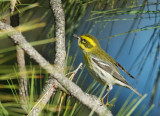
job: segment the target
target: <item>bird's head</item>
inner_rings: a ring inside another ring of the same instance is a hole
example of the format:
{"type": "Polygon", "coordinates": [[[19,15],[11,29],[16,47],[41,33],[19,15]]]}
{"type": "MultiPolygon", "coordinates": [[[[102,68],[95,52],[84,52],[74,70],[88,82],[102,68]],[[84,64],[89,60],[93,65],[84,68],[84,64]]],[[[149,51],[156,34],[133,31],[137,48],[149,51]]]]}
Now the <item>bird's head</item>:
{"type": "Polygon", "coordinates": [[[83,52],[91,52],[91,51],[96,49],[99,48],[100,48],[100,46],[98,40],[93,36],[89,34],[85,34],[80,36],[78,36],[74,34],[73,36],[77,38],[78,40],[78,44],[80,48],[81,48],[83,52]]]}

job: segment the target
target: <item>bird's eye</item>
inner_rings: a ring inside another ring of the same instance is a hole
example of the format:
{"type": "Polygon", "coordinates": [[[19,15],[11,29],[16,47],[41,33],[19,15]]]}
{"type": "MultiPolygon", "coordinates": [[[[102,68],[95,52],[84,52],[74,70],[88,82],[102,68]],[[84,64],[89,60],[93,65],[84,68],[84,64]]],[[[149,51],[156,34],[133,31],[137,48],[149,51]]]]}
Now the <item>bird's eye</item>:
{"type": "Polygon", "coordinates": [[[81,39],[82,44],[83,43],[87,43],[88,42],[84,39],[81,39]]]}

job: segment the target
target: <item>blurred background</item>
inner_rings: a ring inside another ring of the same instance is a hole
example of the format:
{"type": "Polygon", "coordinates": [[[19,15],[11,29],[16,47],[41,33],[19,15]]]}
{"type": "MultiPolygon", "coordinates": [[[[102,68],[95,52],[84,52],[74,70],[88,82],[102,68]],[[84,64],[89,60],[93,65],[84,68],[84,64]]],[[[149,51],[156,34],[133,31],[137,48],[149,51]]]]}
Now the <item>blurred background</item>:
{"type": "MultiPolygon", "coordinates": [[[[77,40],[72,36],[73,34],[82,35],[88,33],[96,37],[99,41],[102,48],[136,78],[133,80],[121,71],[121,73],[131,85],[144,95],[144,93],[148,95],[140,102],[141,98],[128,89],[117,86],[114,86],[113,90],[110,92],[109,99],[115,105],[110,108],[114,116],[115,115],[125,115],[133,110],[134,111],[130,115],[136,116],[141,115],[147,115],[156,116],[160,114],[160,80],[160,71],[159,73],[160,65],[159,53],[160,41],[160,33],[159,29],[160,25],[159,20],[160,22],[160,1],[156,0],[66,0],[62,0],[62,2],[65,14],[66,28],[66,48],[67,54],[66,65],[66,73],[74,70],[78,66],[80,62],[84,62],[83,59],[82,53],[77,45],[77,40]]],[[[36,42],[32,44],[50,63],[54,63],[54,42],[47,41],[54,38],[55,24],[53,15],[49,5],[49,1],[37,0],[26,0],[24,1],[17,1],[20,3],[16,6],[20,19],[20,24],[22,27],[23,34],[29,42],[36,42]],[[45,42],[41,42],[42,40],[46,40],[45,42]]],[[[0,36],[0,85],[0,94],[1,108],[4,107],[7,111],[17,115],[12,109],[15,104],[7,106],[8,100],[10,104],[17,99],[11,100],[10,96],[18,94],[18,79],[16,75],[17,66],[16,63],[16,53],[14,45],[6,36],[0,36]],[[8,98],[4,99],[4,95],[8,95],[8,98]]],[[[32,73],[28,75],[29,91],[35,85],[35,90],[29,92],[37,91],[34,97],[34,101],[41,92],[48,74],[39,67],[37,65],[30,57],[26,55],[26,66],[32,73]],[[33,66],[38,71],[33,75],[33,66]],[[36,82],[32,86],[32,78],[36,82]]],[[[79,85],[83,90],[91,94],[98,96],[103,87],[103,86],[96,83],[88,73],[85,67],[74,77],[73,81],[79,85]]],[[[0,3],[0,20],[6,23],[10,23],[9,7],[10,3],[2,0],[0,3]]],[[[77,112],[72,115],[82,115],[80,111],[85,107],[81,106],[77,112]]],[[[49,114],[57,115],[54,111],[46,109],[46,112],[53,112],[49,114]]],[[[65,111],[68,112],[65,108],[61,111],[60,115],[64,115],[65,111]]],[[[85,114],[91,112],[87,110],[83,110],[85,114]]],[[[66,98],[67,105],[69,98],[66,98]]],[[[76,99],[72,105],[76,103],[76,99]]]]}

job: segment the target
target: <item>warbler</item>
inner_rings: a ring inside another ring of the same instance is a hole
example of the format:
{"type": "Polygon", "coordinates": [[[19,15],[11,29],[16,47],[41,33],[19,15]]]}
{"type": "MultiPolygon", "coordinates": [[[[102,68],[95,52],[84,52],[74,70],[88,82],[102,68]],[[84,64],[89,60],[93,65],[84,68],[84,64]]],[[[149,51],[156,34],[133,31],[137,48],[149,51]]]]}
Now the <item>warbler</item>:
{"type": "Polygon", "coordinates": [[[101,100],[103,104],[103,100],[107,95],[107,100],[106,105],[110,105],[108,103],[108,96],[110,91],[112,90],[113,86],[113,85],[117,85],[122,86],[128,88],[132,90],[137,94],[140,96],[142,96],[138,91],[131,86],[129,84],[122,75],[121,76],[119,69],[118,71],[118,67],[132,78],[135,78],[129,73],[117,62],[109,55],[102,49],[97,39],[93,36],[89,34],[85,34],[80,36],[75,35],[72,35],[78,39],[78,45],[81,49],[83,54],[84,60],[86,66],[88,71],[95,80],[104,85],[107,84],[107,92],[101,99],[101,100]]]}

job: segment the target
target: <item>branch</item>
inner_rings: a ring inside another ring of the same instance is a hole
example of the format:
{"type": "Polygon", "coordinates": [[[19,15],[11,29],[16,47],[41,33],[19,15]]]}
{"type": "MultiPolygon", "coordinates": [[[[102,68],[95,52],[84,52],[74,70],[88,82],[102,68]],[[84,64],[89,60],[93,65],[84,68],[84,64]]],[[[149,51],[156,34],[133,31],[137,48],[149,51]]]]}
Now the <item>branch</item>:
{"type": "Polygon", "coordinates": [[[56,53],[55,62],[53,62],[59,66],[57,67],[60,67],[64,74],[64,69],[62,68],[65,68],[65,58],[66,54],[65,47],[65,17],[61,2],[61,0],[50,0],[50,4],[53,14],[55,18],[56,30],[56,53]]]}
{"type": "Polygon", "coordinates": [[[68,73],[67,75],[71,73],[72,73],[72,74],[69,79],[72,80],[73,80],[73,79],[75,75],[78,71],[79,69],[83,69],[82,68],[83,63],[81,62],[77,68],[72,72],[68,73]]]}
{"type": "Polygon", "coordinates": [[[28,110],[29,97],[28,96],[27,80],[26,71],[24,53],[23,49],[21,48],[17,45],[16,46],[17,56],[17,60],[18,64],[19,72],[21,72],[20,77],[19,94],[20,98],[20,102],[23,109],[27,112],[28,110]]]}
{"type": "Polygon", "coordinates": [[[11,37],[11,38],[13,42],[21,46],[24,51],[32,58],[44,69],[52,75],[64,88],[73,96],[77,99],[83,104],[90,108],[90,109],[94,109],[95,112],[99,115],[103,115],[110,116],[112,115],[110,111],[107,108],[107,107],[101,104],[100,100],[99,100],[95,97],[91,97],[89,94],[85,93],[75,84],[67,78],[64,75],[61,71],[56,69],[57,68],[52,67],[52,65],[47,62],[33,47],[26,41],[24,36],[19,32],[18,33],[15,29],[8,25],[0,21],[0,29],[4,31],[5,30],[12,30],[12,33],[7,34],[11,37]]]}
{"type": "MultiPolygon", "coordinates": [[[[28,94],[27,77],[26,73],[25,60],[25,55],[24,50],[17,45],[16,46],[17,56],[17,60],[19,71],[19,72],[23,72],[22,73],[20,76],[20,77],[19,93],[21,106],[27,113],[28,109],[28,105],[29,99],[28,94]]],[[[14,12],[16,9],[15,10],[16,0],[12,0],[10,3],[10,13],[11,11],[10,22],[11,26],[15,27],[19,25],[19,15],[18,13],[14,15],[14,12]]]]}

